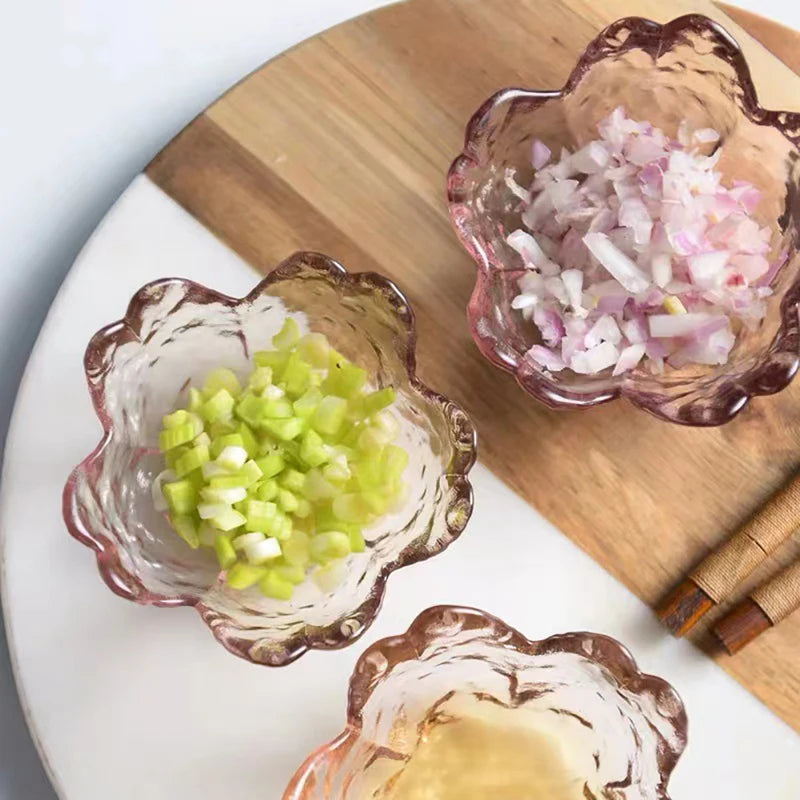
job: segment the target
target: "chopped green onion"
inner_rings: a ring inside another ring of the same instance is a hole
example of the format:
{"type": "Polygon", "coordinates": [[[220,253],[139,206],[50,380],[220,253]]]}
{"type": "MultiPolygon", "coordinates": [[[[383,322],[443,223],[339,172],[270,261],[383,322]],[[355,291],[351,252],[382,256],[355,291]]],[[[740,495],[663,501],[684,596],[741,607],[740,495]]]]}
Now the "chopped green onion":
{"type": "Polygon", "coordinates": [[[247,459],[247,452],[242,446],[229,446],[224,447],[216,459],[216,463],[223,468],[228,470],[235,471],[240,470],[244,465],[247,459]]]}
{"type": "Polygon", "coordinates": [[[248,387],[254,392],[259,393],[272,383],[272,368],[265,366],[261,367],[256,367],[251,374],[248,381],[248,387]]]}
{"type": "Polygon", "coordinates": [[[222,368],[215,370],[208,374],[203,387],[203,394],[208,398],[217,394],[220,390],[224,390],[229,394],[234,397],[238,396],[241,392],[241,386],[235,374],[230,369],[222,368]]]}
{"type": "Polygon", "coordinates": [[[188,386],[187,405],[163,417],[159,443],[167,468],[152,481],[153,503],[158,510],[167,510],[173,528],[192,548],[211,547],[231,589],[243,589],[258,583],[263,595],[284,600],[291,598],[294,587],[310,577],[323,591],[332,591],[343,575],[343,558],[366,550],[362,527],[404,502],[403,474],[408,464],[408,453],[392,443],[400,432],[396,417],[387,410],[396,399],[392,386],[366,391],[367,372],[341,356],[320,332],[300,336],[297,323],[289,317],[272,342],[277,349],[257,352],[244,389],[230,369],[213,370],[201,388],[188,386]]]}
{"type": "Polygon", "coordinates": [[[197,499],[195,487],[186,478],[182,480],[166,483],[162,487],[162,491],[169,510],[174,514],[181,515],[187,515],[194,511],[197,505],[197,499]]]}
{"type": "Polygon", "coordinates": [[[395,400],[395,393],[393,387],[385,387],[385,388],[375,391],[364,396],[363,401],[363,408],[365,416],[369,417],[393,404],[395,400]]]}
{"type": "Polygon", "coordinates": [[[311,387],[299,398],[293,402],[293,406],[294,414],[302,419],[310,419],[318,407],[323,398],[321,391],[315,387],[311,387]]]}
{"type": "Polygon", "coordinates": [[[277,497],[279,489],[278,482],[273,479],[266,479],[259,487],[256,493],[259,500],[264,501],[270,501],[277,497]]]}
{"type": "Polygon", "coordinates": [[[199,468],[210,460],[209,449],[206,445],[197,445],[177,459],[175,466],[175,471],[178,478],[182,478],[194,470],[199,468]]]}
{"type": "Polygon", "coordinates": [[[303,430],[303,423],[301,419],[294,417],[287,419],[269,419],[262,423],[263,427],[279,439],[286,441],[292,440],[301,434],[303,430]]]}
{"type": "Polygon", "coordinates": [[[247,503],[245,512],[246,518],[245,527],[247,531],[255,531],[266,532],[270,530],[275,516],[277,512],[277,508],[275,503],[250,499],[247,503]]]}
{"type": "Polygon", "coordinates": [[[267,574],[259,580],[258,584],[260,592],[266,597],[286,601],[290,599],[293,593],[294,586],[292,582],[281,575],[275,568],[268,570],[267,574]]]}
{"type": "Polygon", "coordinates": [[[337,493],[336,488],[322,476],[322,473],[317,469],[312,469],[306,474],[302,490],[304,496],[312,502],[333,498],[337,493]]]}
{"type": "Polygon", "coordinates": [[[197,528],[199,543],[204,546],[212,548],[217,538],[221,534],[206,521],[202,520],[197,528]]]}
{"type": "Polygon", "coordinates": [[[328,450],[321,436],[314,429],[310,429],[305,432],[302,439],[300,451],[300,456],[303,461],[311,467],[318,467],[325,463],[329,460],[328,450]]]}
{"type": "Polygon", "coordinates": [[[197,389],[191,386],[188,391],[188,397],[187,410],[196,414],[199,414],[201,408],[204,402],[203,394],[197,389]]]}
{"type": "Polygon", "coordinates": [[[339,518],[346,522],[363,524],[369,521],[373,513],[370,504],[367,503],[363,494],[350,493],[339,495],[333,499],[332,509],[334,514],[339,518]]]}
{"type": "Polygon", "coordinates": [[[229,507],[221,511],[210,519],[210,524],[219,530],[226,532],[233,530],[245,524],[246,518],[238,511],[229,507]]]}
{"type": "Polygon", "coordinates": [[[328,375],[322,386],[323,391],[341,398],[351,398],[360,392],[368,379],[366,371],[346,361],[337,361],[334,367],[329,370],[328,375]]]}
{"type": "Polygon", "coordinates": [[[263,404],[262,419],[262,426],[267,420],[263,418],[272,419],[287,419],[293,417],[293,406],[290,400],[282,398],[268,400],[262,400],[263,404]]]}
{"type": "Polygon", "coordinates": [[[292,492],[286,489],[280,489],[279,491],[277,500],[278,506],[284,513],[291,514],[298,508],[298,499],[292,492]]]}
{"type": "Polygon", "coordinates": [[[213,545],[217,559],[221,569],[226,570],[233,566],[236,562],[237,558],[236,553],[230,541],[225,535],[218,534],[215,539],[213,545]]]}
{"type": "Polygon", "coordinates": [[[232,413],[235,403],[234,397],[226,388],[220,388],[217,392],[210,397],[203,405],[201,409],[201,414],[207,422],[212,423],[218,420],[228,417],[232,413]]]}
{"type": "Polygon", "coordinates": [[[300,337],[298,325],[293,318],[287,316],[281,329],[272,339],[272,343],[275,348],[281,351],[285,351],[290,349],[296,345],[300,337]]]}
{"type": "Polygon", "coordinates": [[[197,549],[200,543],[199,540],[197,526],[192,516],[173,513],[169,515],[171,524],[180,537],[193,549],[197,549]]]}
{"type": "Polygon", "coordinates": [[[243,487],[219,488],[207,487],[200,492],[204,503],[215,504],[219,503],[224,504],[231,505],[247,498],[247,490],[243,487]]]}
{"type": "Polygon", "coordinates": [[[185,422],[174,427],[162,430],[159,435],[159,449],[164,452],[192,441],[196,436],[194,423],[190,422],[185,422]]]}
{"type": "Polygon", "coordinates": [[[287,563],[294,566],[306,567],[310,561],[310,538],[305,532],[295,529],[288,540],[284,542],[282,549],[284,558],[287,563]]]}
{"type": "Polygon", "coordinates": [[[242,590],[250,587],[256,584],[268,572],[265,567],[253,565],[246,562],[236,561],[228,570],[226,578],[226,582],[229,587],[236,590],[242,590]]]}
{"type": "Polygon", "coordinates": [[[301,584],[305,579],[305,570],[303,567],[280,563],[271,565],[271,572],[275,572],[283,579],[295,585],[301,584]]]}
{"type": "Polygon", "coordinates": [[[167,429],[171,429],[183,425],[189,421],[189,415],[187,411],[183,409],[179,409],[172,413],[162,417],[162,428],[167,429]]]}
{"type": "Polygon", "coordinates": [[[347,401],[340,397],[329,395],[322,399],[313,416],[313,426],[319,433],[333,435],[337,433],[344,421],[347,410],[347,401]]]}
{"type": "Polygon", "coordinates": [[[226,446],[244,447],[244,440],[240,433],[227,433],[229,434],[219,435],[213,439],[210,449],[210,455],[212,459],[217,459],[226,446]]]}
{"type": "Polygon", "coordinates": [[[258,565],[267,563],[281,556],[281,548],[279,542],[274,538],[266,538],[261,541],[249,543],[244,548],[245,556],[250,563],[258,565]]]}
{"type": "Polygon", "coordinates": [[[278,474],[284,469],[285,463],[283,458],[278,452],[274,452],[256,460],[255,463],[259,468],[264,478],[271,478],[278,474]]]}
{"type": "Polygon", "coordinates": [[[310,383],[311,367],[307,362],[302,360],[298,353],[291,354],[283,373],[282,378],[286,386],[286,393],[292,397],[299,398],[309,387],[310,383]]]}
{"type": "Polygon", "coordinates": [[[334,559],[344,557],[350,553],[350,540],[348,535],[340,531],[330,531],[318,534],[310,539],[310,553],[312,560],[323,565],[334,559]]]}
{"type": "Polygon", "coordinates": [[[270,367],[273,371],[273,380],[278,373],[281,373],[289,357],[288,352],[274,351],[259,351],[254,353],[253,358],[256,365],[260,367],[270,367]]]}

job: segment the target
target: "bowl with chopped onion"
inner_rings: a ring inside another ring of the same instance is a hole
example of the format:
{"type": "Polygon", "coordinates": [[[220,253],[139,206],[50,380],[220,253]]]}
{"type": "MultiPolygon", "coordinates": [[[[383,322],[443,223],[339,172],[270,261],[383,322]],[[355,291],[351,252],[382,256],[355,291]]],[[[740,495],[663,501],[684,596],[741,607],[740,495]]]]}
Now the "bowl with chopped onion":
{"type": "Polygon", "coordinates": [[[186,280],[169,278],[146,285],[132,298],[125,317],[96,333],[85,353],[85,369],[93,404],[104,432],[100,445],[71,473],[63,493],[63,515],[70,534],[94,551],[101,576],[116,594],[144,605],[195,607],[216,638],[231,652],[255,663],[284,666],[311,648],[327,649],[345,646],[358,638],[376,617],[390,572],[443,551],[462,532],[471,514],[472,498],[468,477],[476,452],[474,428],[459,407],[421,383],[415,375],[415,327],[413,313],[402,293],[388,280],[374,273],[350,274],[325,255],[299,252],[278,266],[244,298],[231,298],[186,280]]]}
{"type": "Polygon", "coordinates": [[[624,18],[606,28],[588,46],[561,91],[503,90],[488,99],[470,119],[464,149],[449,169],[447,186],[450,215],[459,239],[478,264],[477,279],[468,308],[470,329],[480,350],[494,364],[511,372],[526,391],[552,408],[583,408],[622,397],[663,419],[689,425],[719,425],[732,419],[752,397],[783,390],[797,371],[800,349],[798,310],[800,288],[800,113],[760,108],[747,65],[738,44],[714,20],[690,14],[663,25],[640,18],[624,18]]]}

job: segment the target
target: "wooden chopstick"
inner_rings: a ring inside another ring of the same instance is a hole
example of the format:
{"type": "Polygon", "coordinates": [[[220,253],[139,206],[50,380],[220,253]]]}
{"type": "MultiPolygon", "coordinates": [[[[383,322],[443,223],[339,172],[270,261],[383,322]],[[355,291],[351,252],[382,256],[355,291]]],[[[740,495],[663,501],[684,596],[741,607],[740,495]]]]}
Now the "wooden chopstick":
{"type": "Polygon", "coordinates": [[[724,600],[760,563],[791,535],[800,521],[800,472],[776,493],[741,527],[726,541],[708,556],[670,593],[656,610],[658,617],[674,635],[681,636],[688,632],[710,609],[724,600]]]}
{"type": "Polygon", "coordinates": [[[713,627],[714,633],[728,652],[732,655],[740,650],[752,641],[765,630],[776,625],[800,607],[800,558],[792,564],[755,590],[713,627]]]}

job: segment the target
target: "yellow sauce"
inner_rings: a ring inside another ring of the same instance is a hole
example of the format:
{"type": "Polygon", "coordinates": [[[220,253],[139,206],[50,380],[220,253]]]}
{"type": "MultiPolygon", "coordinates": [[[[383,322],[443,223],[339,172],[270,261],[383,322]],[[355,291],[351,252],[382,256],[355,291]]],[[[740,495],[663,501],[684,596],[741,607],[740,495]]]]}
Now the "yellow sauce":
{"type": "Polygon", "coordinates": [[[385,787],[381,797],[387,800],[583,800],[583,781],[568,769],[559,740],[545,732],[500,724],[482,719],[468,717],[433,726],[426,732],[403,770],[385,787]]]}

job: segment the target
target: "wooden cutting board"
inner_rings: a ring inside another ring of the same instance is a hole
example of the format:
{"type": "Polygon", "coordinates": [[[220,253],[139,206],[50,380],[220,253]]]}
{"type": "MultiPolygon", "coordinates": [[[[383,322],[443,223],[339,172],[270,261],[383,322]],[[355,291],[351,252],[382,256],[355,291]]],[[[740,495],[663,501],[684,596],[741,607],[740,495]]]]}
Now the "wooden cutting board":
{"type": "MultiPolygon", "coordinates": [[[[326,251],[353,271],[376,270],[392,277],[407,294],[418,316],[420,377],[462,404],[478,426],[481,460],[643,600],[653,605],[696,561],[760,504],[800,462],[800,380],[777,397],[756,399],[734,422],[715,430],[692,430],[658,421],[622,402],[580,412],[549,412],[522,392],[511,378],[482,361],[468,334],[464,312],[473,284],[474,266],[452,233],[444,202],[444,175],[451,160],[460,150],[467,118],[487,96],[506,84],[548,89],[561,86],[582,49],[603,25],[628,14],[663,20],[694,10],[719,19],[744,46],[764,106],[800,109],[800,79],[724,13],[705,0],[663,3],[656,0],[409,0],[342,25],[304,43],[257,70],[197,118],[157,156],[146,171],[157,184],[257,269],[266,272],[295,249],[326,251]]],[[[696,641],[732,675],[800,732],[800,615],[795,615],[731,660],[716,653],[705,628],[696,632],[696,641]]],[[[745,15],[740,19],[789,61],[800,53],[800,35],[745,15]]],[[[800,553],[800,540],[789,545],[754,577],[754,581],[800,553]]],[[[532,573],[547,566],[531,562],[532,573]]]]}

